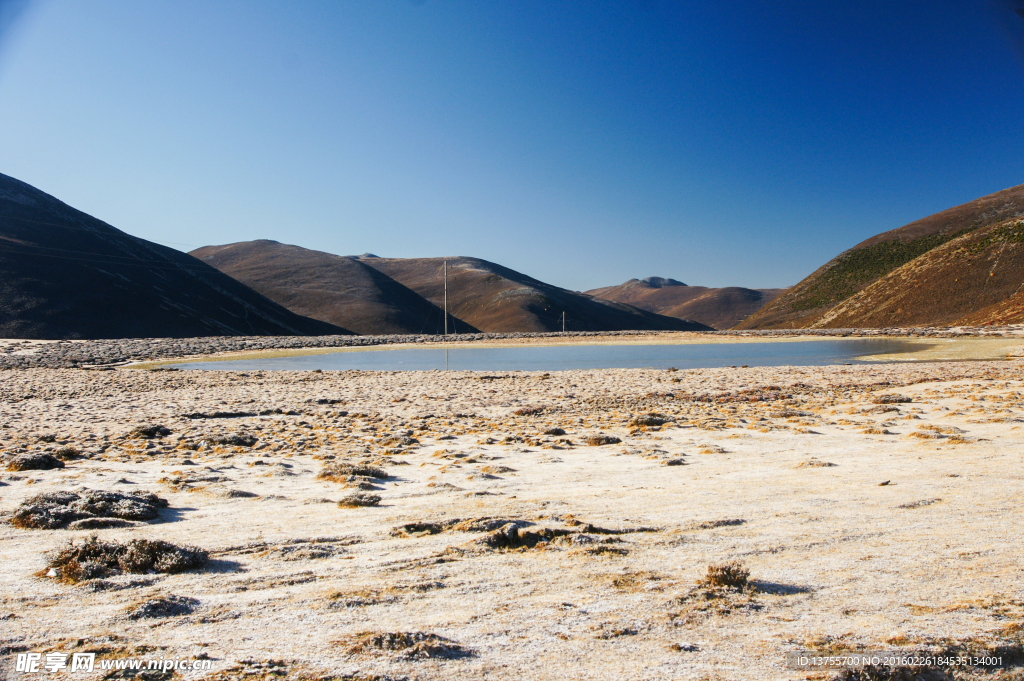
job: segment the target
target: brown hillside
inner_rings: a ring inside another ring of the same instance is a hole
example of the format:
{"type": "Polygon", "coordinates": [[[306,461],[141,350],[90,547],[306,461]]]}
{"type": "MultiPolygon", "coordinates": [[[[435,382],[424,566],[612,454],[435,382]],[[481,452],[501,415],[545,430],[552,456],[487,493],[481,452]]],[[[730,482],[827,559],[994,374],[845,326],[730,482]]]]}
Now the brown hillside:
{"type": "MultiPolygon", "coordinates": [[[[444,323],[442,310],[400,283],[356,258],[339,256],[267,240],[259,240],[218,246],[206,246],[190,253],[196,257],[296,313],[350,329],[361,335],[441,333],[444,323]]],[[[460,330],[475,331],[469,324],[450,319],[460,330]]]]}
{"type": "Polygon", "coordinates": [[[974,326],[1016,324],[1024,323],[1024,286],[1022,289],[1009,298],[965,316],[957,321],[958,325],[974,326]]]}
{"type": "Polygon", "coordinates": [[[750,289],[738,287],[714,288],[687,285],[675,280],[656,277],[650,277],[642,280],[632,279],[618,286],[600,288],[586,292],[593,296],[627,304],[662,315],[694,320],[717,329],[731,328],[779,295],[785,289],[750,289]]]}
{"type": "MultiPolygon", "coordinates": [[[[994,311],[1020,291],[1024,280],[1024,221],[1011,220],[1000,225],[979,228],[931,250],[907,264],[891,272],[833,308],[813,325],[822,328],[945,325],[956,325],[975,319],[980,310],[987,315],[1000,314],[994,311]]],[[[1008,308],[1002,316],[1013,314],[1008,308]]]]}
{"type": "MultiPolygon", "coordinates": [[[[853,302],[852,298],[888,275],[911,263],[916,259],[961,237],[1024,216],[1024,184],[1001,191],[870,238],[836,257],[737,326],[741,329],[804,328],[815,326],[840,327],[843,319],[853,326],[880,323],[882,319],[873,312],[869,312],[865,301],[853,302]],[[833,315],[831,310],[845,301],[851,302],[833,315]],[[863,313],[851,314],[852,305],[863,313]],[[863,322],[853,323],[863,317],[863,322]]],[[[940,323],[949,307],[941,305],[935,308],[925,307],[916,310],[912,316],[922,323],[940,323]]],[[[922,293],[918,304],[927,305],[942,298],[942,292],[936,290],[935,295],[922,293]]],[[[968,297],[977,295],[978,305],[991,293],[987,284],[983,290],[969,292],[968,297]]],[[[910,322],[898,322],[909,314],[892,311],[890,324],[910,322]]],[[[879,300],[877,292],[868,296],[877,304],[879,300]]],[[[976,312],[980,308],[974,307],[963,314],[976,312]]],[[[923,281],[913,285],[927,286],[923,281]]],[[[893,290],[894,295],[904,292],[893,290]]]]}
{"type": "Polygon", "coordinates": [[[293,313],[188,254],[126,234],[14,178],[0,174],[0,338],[79,339],[213,336],[230,335],[312,335],[348,333],[345,329],[293,313]]]}
{"type": "MultiPolygon", "coordinates": [[[[448,259],[449,310],[455,317],[485,332],[540,332],[561,330],[561,314],[565,311],[567,331],[656,330],[709,330],[707,326],[696,322],[659,315],[630,306],[555,287],[499,265],[478,258],[457,257],[448,259]]],[[[359,260],[384,273],[416,292],[436,305],[443,304],[443,258],[418,258],[396,259],[365,257],[359,260]]]]}

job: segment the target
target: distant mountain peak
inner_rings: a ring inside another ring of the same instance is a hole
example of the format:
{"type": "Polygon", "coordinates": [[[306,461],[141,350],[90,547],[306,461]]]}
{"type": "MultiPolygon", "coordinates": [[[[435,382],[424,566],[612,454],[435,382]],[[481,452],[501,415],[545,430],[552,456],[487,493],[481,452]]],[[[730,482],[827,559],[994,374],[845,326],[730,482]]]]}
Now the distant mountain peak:
{"type": "Polygon", "coordinates": [[[367,252],[356,257],[360,258],[380,258],[380,256],[367,252]]]}
{"type": "Polygon", "coordinates": [[[673,286],[687,286],[686,284],[675,279],[653,276],[639,280],[643,283],[646,284],[652,288],[661,288],[673,286]]]}

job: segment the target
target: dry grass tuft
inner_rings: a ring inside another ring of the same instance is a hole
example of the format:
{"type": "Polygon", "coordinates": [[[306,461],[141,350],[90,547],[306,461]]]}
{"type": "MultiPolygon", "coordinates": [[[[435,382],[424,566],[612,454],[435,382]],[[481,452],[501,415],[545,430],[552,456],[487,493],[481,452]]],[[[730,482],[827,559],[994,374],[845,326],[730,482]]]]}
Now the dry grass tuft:
{"type": "Polygon", "coordinates": [[[59,448],[53,452],[53,456],[63,461],[69,461],[83,458],[81,451],[75,447],[70,445],[66,445],[59,448]]]}
{"type": "Polygon", "coordinates": [[[320,479],[328,480],[338,482],[350,482],[353,478],[360,477],[379,479],[385,479],[389,477],[386,471],[376,467],[367,465],[357,464],[334,463],[325,466],[317,476],[320,479]]]}
{"type": "Polygon", "coordinates": [[[485,517],[473,518],[461,521],[455,520],[450,521],[449,529],[461,532],[491,532],[507,526],[511,524],[520,527],[532,526],[532,522],[515,518],[489,517],[485,517]]]}
{"type": "Polygon", "coordinates": [[[235,433],[226,435],[212,435],[205,438],[211,444],[228,446],[251,447],[258,443],[258,438],[248,433],[235,433]]]}
{"type": "Polygon", "coordinates": [[[383,653],[391,653],[398,657],[411,660],[420,659],[456,659],[474,656],[472,652],[454,641],[432,633],[414,632],[397,632],[389,633],[363,632],[336,643],[347,646],[347,654],[352,655],[383,653]]]}
{"type": "Polygon", "coordinates": [[[516,469],[502,465],[488,465],[481,468],[480,472],[488,474],[497,475],[516,472],[516,469]]]}
{"type": "Polygon", "coordinates": [[[191,598],[172,595],[164,597],[159,597],[139,603],[129,608],[127,618],[132,620],[166,618],[191,614],[199,601],[191,598]]]}
{"type": "Polygon", "coordinates": [[[623,573],[612,575],[608,578],[612,587],[619,591],[629,592],[662,591],[665,587],[665,576],[654,572],[640,570],[642,571],[627,571],[623,573]]]}
{"type": "Polygon", "coordinates": [[[64,468],[65,464],[61,461],[50,454],[42,453],[29,453],[16,456],[9,462],[6,468],[9,471],[46,470],[64,468]]]}
{"type": "Polygon", "coordinates": [[[943,500],[939,498],[932,499],[928,499],[905,503],[897,506],[897,508],[904,509],[914,509],[939,503],[943,500]]]}
{"type": "Polygon", "coordinates": [[[883,405],[896,404],[909,403],[913,402],[912,398],[897,394],[887,394],[885,395],[881,395],[875,398],[872,402],[875,404],[883,405]]]}
{"type": "Polygon", "coordinates": [[[507,550],[530,549],[543,545],[555,538],[568,535],[574,533],[568,530],[545,528],[540,528],[535,531],[523,528],[519,523],[509,523],[481,539],[480,543],[493,550],[507,550]]]}
{"type": "Polygon", "coordinates": [[[671,421],[671,418],[663,414],[652,412],[635,416],[627,423],[631,427],[656,427],[661,426],[671,421]]]}
{"type": "Polygon", "coordinates": [[[685,529],[690,530],[695,530],[716,529],[722,527],[730,527],[744,525],[748,521],[741,519],[721,519],[719,520],[705,521],[695,522],[688,525],[685,529]]]}
{"type": "Polygon", "coordinates": [[[397,596],[386,589],[382,590],[366,588],[357,590],[341,591],[334,591],[326,595],[326,607],[332,610],[365,607],[387,603],[392,603],[398,600],[397,596]]]}
{"type": "Polygon", "coordinates": [[[127,435],[131,438],[150,439],[161,438],[173,433],[169,428],[161,425],[143,425],[135,428],[127,435]]]}
{"type": "Polygon", "coordinates": [[[73,583],[115,574],[128,573],[144,574],[149,572],[166,573],[178,573],[202,567],[208,560],[207,551],[194,547],[180,547],[165,541],[138,539],[124,544],[116,542],[101,542],[94,535],[78,545],[71,543],[56,553],[49,562],[49,567],[56,571],[56,575],[62,582],[73,583]]]}
{"type": "Polygon", "coordinates": [[[77,493],[64,491],[44,493],[26,500],[15,510],[10,522],[17,527],[29,529],[55,529],[74,523],[73,529],[96,529],[102,526],[116,526],[116,524],[100,522],[104,519],[114,519],[134,521],[150,520],[157,517],[160,508],[168,506],[167,501],[149,492],[130,492],[126,493],[95,491],[85,489],[77,493]]]}
{"type": "Polygon", "coordinates": [[[621,439],[617,437],[607,435],[600,434],[596,435],[591,435],[586,437],[584,441],[589,446],[601,446],[621,443],[621,439]]]}
{"type": "Polygon", "coordinates": [[[820,460],[816,459],[811,459],[810,461],[803,462],[796,466],[796,468],[812,468],[835,467],[837,464],[830,462],[820,460]]]}
{"type": "Polygon", "coordinates": [[[447,587],[444,583],[439,581],[429,581],[418,583],[393,585],[380,588],[374,588],[370,587],[344,591],[332,591],[325,595],[328,609],[335,610],[394,603],[398,601],[401,595],[412,593],[420,594],[447,587]]]}
{"type": "Polygon", "coordinates": [[[737,562],[715,565],[710,565],[707,570],[707,573],[703,580],[704,584],[714,587],[723,587],[737,589],[744,589],[748,584],[750,573],[743,565],[737,562]]]}
{"type": "Polygon", "coordinates": [[[583,546],[576,549],[576,553],[581,553],[592,556],[615,557],[621,557],[626,556],[630,553],[629,549],[622,547],[610,545],[605,543],[588,546],[583,546]]]}
{"type": "Polygon", "coordinates": [[[450,525],[446,523],[436,522],[412,522],[391,529],[390,536],[395,537],[414,537],[438,534],[448,529],[450,525]]]}
{"type": "Polygon", "coordinates": [[[345,508],[371,507],[379,505],[382,498],[376,495],[360,493],[356,493],[347,496],[341,499],[338,503],[338,507],[345,508]]]}

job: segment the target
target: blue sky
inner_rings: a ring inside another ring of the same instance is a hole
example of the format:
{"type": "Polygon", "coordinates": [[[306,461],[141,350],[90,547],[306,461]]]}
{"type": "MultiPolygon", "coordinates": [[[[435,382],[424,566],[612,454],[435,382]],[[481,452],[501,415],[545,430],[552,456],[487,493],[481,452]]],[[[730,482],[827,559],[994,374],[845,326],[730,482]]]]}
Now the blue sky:
{"type": "Polygon", "coordinates": [[[655,274],[701,285],[790,286],[842,250],[876,233],[1024,181],[1024,23],[1010,11],[1011,0],[798,1],[709,3],[638,0],[579,2],[463,0],[395,0],[278,2],[202,0],[0,0],[0,172],[19,178],[132,234],[183,249],[264,237],[339,254],[373,253],[393,257],[468,255],[486,258],[563,287],[582,290],[655,274]]]}

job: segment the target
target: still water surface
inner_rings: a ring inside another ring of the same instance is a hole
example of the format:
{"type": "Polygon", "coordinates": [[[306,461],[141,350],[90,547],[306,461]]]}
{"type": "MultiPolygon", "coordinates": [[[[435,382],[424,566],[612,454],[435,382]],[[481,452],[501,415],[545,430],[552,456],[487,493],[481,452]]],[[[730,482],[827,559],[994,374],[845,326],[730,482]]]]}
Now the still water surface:
{"type": "Polygon", "coordinates": [[[706,368],[747,365],[752,367],[793,365],[814,366],[864,362],[856,358],[866,355],[911,352],[921,347],[903,341],[886,339],[844,339],[817,341],[667,345],[565,345],[545,347],[529,346],[507,348],[460,346],[449,349],[425,348],[355,351],[273,358],[174,364],[180,369],[232,370],[347,370],[390,371],[403,370],[548,371],[617,368],[706,368]]]}

